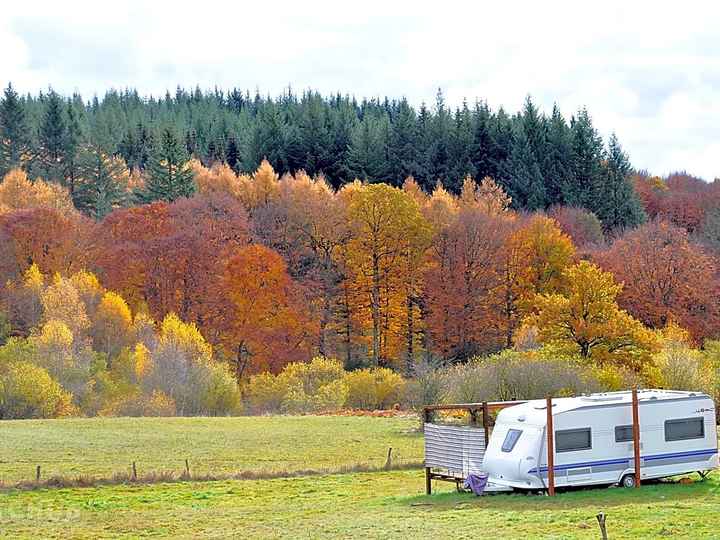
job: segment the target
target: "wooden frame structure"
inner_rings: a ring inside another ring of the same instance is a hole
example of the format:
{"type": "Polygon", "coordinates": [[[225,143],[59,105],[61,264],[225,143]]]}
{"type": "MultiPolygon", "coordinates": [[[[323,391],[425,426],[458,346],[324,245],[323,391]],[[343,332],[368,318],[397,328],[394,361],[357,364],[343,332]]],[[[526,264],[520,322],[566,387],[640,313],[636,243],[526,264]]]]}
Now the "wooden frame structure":
{"type": "MultiPolygon", "coordinates": [[[[489,439],[490,433],[493,423],[491,413],[498,411],[505,408],[527,402],[525,401],[502,401],[488,402],[439,405],[431,405],[423,407],[423,424],[432,423],[434,413],[440,411],[468,411],[470,418],[470,426],[478,427],[482,425],[485,436],[485,445],[489,439]],[[481,415],[480,422],[477,415],[481,415]]],[[[433,471],[431,467],[425,466],[426,494],[430,495],[432,492],[432,480],[439,480],[453,482],[459,487],[461,480],[464,480],[452,475],[433,471]]]]}
{"type": "MultiPolygon", "coordinates": [[[[496,402],[489,402],[425,406],[423,410],[423,424],[431,423],[433,414],[435,411],[462,410],[469,411],[471,426],[479,426],[478,413],[482,414],[482,424],[485,434],[485,444],[487,445],[493,423],[491,413],[519,404],[526,403],[526,401],[500,401],[496,402]]],[[[548,484],[547,489],[548,495],[555,496],[555,461],[554,428],[552,409],[552,396],[547,396],[546,401],[547,419],[546,424],[547,444],[548,484]]],[[[632,392],[632,425],[633,439],[635,488],[639,488],[641,484],[641,457],[639,407],[637,387],[633,387],[632,392]]],[[[432,467],[425,466],[426,492],[427,496],[432,493],[432,479],[454,482],[459,487],[460,478],[452,475],[432,471],[432,467]]]]}

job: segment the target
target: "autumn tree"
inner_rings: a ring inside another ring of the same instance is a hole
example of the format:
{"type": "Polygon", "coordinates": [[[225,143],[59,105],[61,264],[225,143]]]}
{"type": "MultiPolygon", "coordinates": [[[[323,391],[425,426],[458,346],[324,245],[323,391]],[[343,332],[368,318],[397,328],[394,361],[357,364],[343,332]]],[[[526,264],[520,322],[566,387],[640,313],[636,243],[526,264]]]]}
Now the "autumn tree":
{"type": "Polygon", "coordinates": [[[494,350],[505,341],[498,319],[498,291],[502,278],[501,272],[503,251],[510,229],[506,224],[507,217],[488,213],[481,206],[462,209],[452,224],[437,237],[431,250],[431,265],[425,275],[425,290],[426,320],[433,350],[448,359],[464,359],[478,353],[494,350]]]}
{"type": "Polygon", "coordinates": [[[720,283],[718,279],[716,261],[699,246],[691,241],[686,231],[667,222],[655,220],[625,235],[614,242],[607,251],[598,255],[598,260],[603,267],[613,272],[617,279],[624,283],[624,288],[618,299],[621,306],[646,324],[656,328],[662,328],[673,321],[688,329],[696,340],[701,340],[716,336],[720,322],[720,283]]]}
{"type": "Polygon", "coordinates": [[[353,286],[367,301],[366,307],[371,323],[372,340],[370,349],[374,365],[388,363],[399,344],[392,342],[399,337],[400,319],[407,306],[407,291],[401,277],[407,272],[409,252],[413,247],[423,245],[430,239],[431,229],[414,200],[400,190],[383,184],[361,186],[347,192],[349,221],[352,228],[352,236],[344,251],[345,261],[353,286]]]}
{"type": "Polygon", "coordinates": [[[227,308],[220,313],[214,325],[221,329],[221,341],[233,359],[234,371],[239,383],[246,373],[268,370],[277,373],[289,362],[299,357],[308,358],[310,353],[307,343],[309,335],[316,335],[299,300],[295,286],[282,259],[275,251],[260,245],[251,245],[238,249],[229,257],[225,265],[218,290],[227,302],[227,308]]]}
{"type": "Polygon", "coordinates": [[[563,232],[569,236],[575,245],[579,248],[601,245],[604,240],[602,222],[590,211],[580,207],[562,206],[553,206],[548,211],[548,216],[555,220],[558,224],[563,232]]]}
{"type": "Polygon", "coordinates": [[[545,343],[553,343],[581,356],[601,364],[608,364],[626,368],[639,372],[643,371],[655,346],[653,335],[639,322],[617,305],[616,299],[623,286],[616,283],[612,274],[603,271],[588,261],[582,261],[564,271],[568,289],[561,293],[538,294],[535,299],[534,313],[525,320],[525,324],[536,326],[539,330],[539,339],[545,343]]]}
{"type": "Polygon", "coordinates": [[[48,208],[34,208],[27,210],[21,210],[0,215],[0,280],[14,279],[20,276],[33,264],[37,264],[42,273],[49,274],[56,272],[71,273],[85,267],[88,262],[88,252],[94,241],[93,226],[75,213],[64,213],[48,208]]]}
{"type": "Polygon", "coordinates": [[[93,350],[106,353],[110,359],[115,358],[123,348],[130,345],[132,337],[132,315],[130,309],[124,299],[116,293],[108,291],[103,296],[92,318],[90,333],[93,340],[93,350]]]}
{"type": "Polygon", "coordinates": [[[71,215],[75,213],[73,202],[67,189],[55,183],[48,183],[39,178],[31,182],[24,170],[16,168],[7,173],[0,184],[0,213],[6,213],[10,211],[37,208],[45,208],[57,210],[71,215]]]}

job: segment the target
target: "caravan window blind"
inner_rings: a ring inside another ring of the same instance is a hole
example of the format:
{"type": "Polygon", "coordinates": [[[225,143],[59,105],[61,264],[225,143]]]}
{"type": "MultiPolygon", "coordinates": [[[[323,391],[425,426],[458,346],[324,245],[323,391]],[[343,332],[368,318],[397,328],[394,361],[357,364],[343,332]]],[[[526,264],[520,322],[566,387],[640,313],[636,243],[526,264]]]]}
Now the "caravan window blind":
{"type": "Polygon", "coordinates": [[[615,426],[615,442],[629,442],[633,441],[633,429],[631,425],[625,425],[621,426],[615,426]]]}
{"type": "Polygon", "coordinates": [[[579,429],[575,429],[556,431],[555,434],[555,446],[557,452],[562,452],[582,450],[591,449],[591,428],[581,428],[579,429]]]}
{"type": "Polygon", "coordinates": [[[665,441],[675,441],[704,438],[704,421],[703,417],[692,418],[665,420],[665,441]]]}

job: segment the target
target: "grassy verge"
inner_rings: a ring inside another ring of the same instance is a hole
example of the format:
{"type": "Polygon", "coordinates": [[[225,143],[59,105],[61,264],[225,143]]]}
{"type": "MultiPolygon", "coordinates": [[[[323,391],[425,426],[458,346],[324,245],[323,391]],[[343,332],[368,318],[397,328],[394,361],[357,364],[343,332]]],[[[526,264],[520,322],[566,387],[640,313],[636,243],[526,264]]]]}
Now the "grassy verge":
{"type": "Polygon", "coordinates": [[[607,513],[610,538],[717,538],[720,534],[720,500],[717,477],[687,485],[654,485],[637,490],[616,488],[586,490],[561,494],[555,498],[519,495],[498,495],[479,498],[450,491],[451,487],[441,483],[437,487],[448,491],[428,497],[422,495],[423,478],[419,470],[280,479],[263,481],[161,484],[149,486],[111,486],[95,488],[6,492],[0,510],[0,531],[10,537],[81,538],[153,537],[330,538],[438,538],[599,538],[595,515],[599,510],[607,513]]]}
{"type": "Polygon", "coordinates": [[[315,416],[274,416],[269,417],[211,418],[126,418],[7,421],[0,422],[0,481],[6,484],[34,480],[37,465],[41,466],[42,480],[58,477],[72,479],[96,477],[107,478],[129,476],[132,461],[137,462],[138,477],[167,474],[177,478],[185,469],[185,459],[189,461],[192,476],[200,478],[222,478],[242,473],[247,477],[291,476],[301,471],[323,472],[365,467],[369,470],[379,469],[385,464],[388,446],[393,448],[393,462],[398,465],[422,461],[422,436],[416,432],[417,420],[410,418],[390,418],[315,416]]]}

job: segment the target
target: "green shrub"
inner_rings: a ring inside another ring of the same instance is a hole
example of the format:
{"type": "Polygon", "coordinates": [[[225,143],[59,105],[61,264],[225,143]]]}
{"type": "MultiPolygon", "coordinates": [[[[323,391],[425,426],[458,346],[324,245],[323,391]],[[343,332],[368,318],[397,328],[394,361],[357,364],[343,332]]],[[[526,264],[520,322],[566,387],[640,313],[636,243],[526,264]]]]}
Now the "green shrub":
{"type": "Polygon", "coordinates": [[[70,415],[77,412],[72,404],[72,396],[67,392],[54,380],[46,370],[38,366],[25,362],[14,362],[4,368],[0,382],[0,418],[6,419],[19,418],[53,418],[70,415]]]}
{"type": "Polygon", "coordinates": [[[207,385],[204,389],[203,401],[203,407],[205,414],[215,416],[222,415],[226,415],[239,412],[240,404],[240,394],[235,379],[224,364],[217,363],[209,367],[210,375],[207,385]]]}
{"type": "Polygon", "coordinates": [[[405,381],[400,375],[388,368],[367,368],[347,373],[344,377],[348,387],[347,407],[357,408],[370,410],[388,408],[397,403],[402,399],[405,386],[405,381]]]}
{"type": "Polygon", "coordinates": [[[245,390],[245,398],[249,409],[255,413],[281,412],[290,413],[305,413],[339,409],[344,405],[348,392],[347,386],[344,381],[345,372],[340,361],[317,357],[308,363],[294,363],[287,365],[281,373],[275,376],[269,373],[260,374],[252,377],[245,390]]]}
{"type": "Polygon", "coordinates": [[[268,372],[265,372],[251,377],[244,389],[244,395],[249,409],[252,413],[257,414],[279,411],[285,397],[288,392],[287,380],[268,372]]]}

